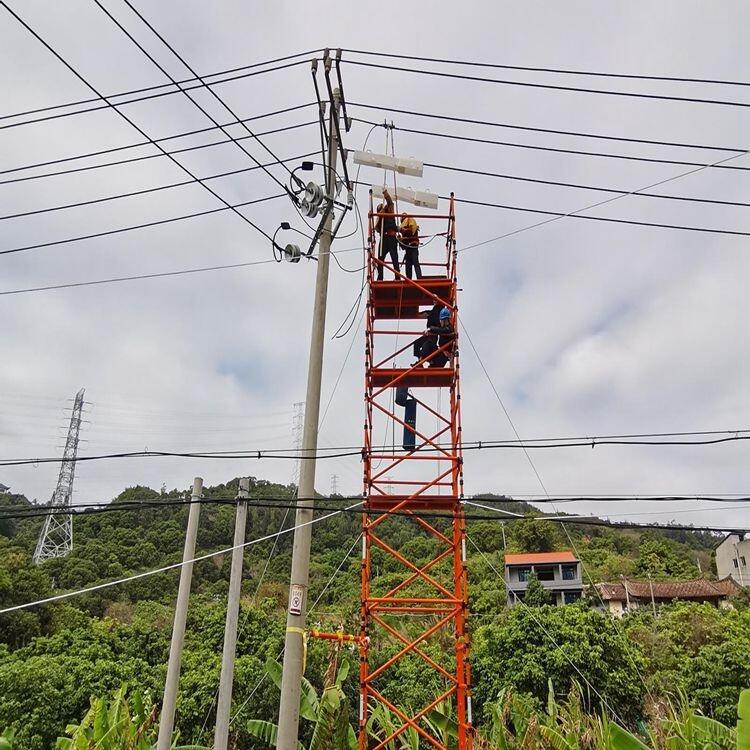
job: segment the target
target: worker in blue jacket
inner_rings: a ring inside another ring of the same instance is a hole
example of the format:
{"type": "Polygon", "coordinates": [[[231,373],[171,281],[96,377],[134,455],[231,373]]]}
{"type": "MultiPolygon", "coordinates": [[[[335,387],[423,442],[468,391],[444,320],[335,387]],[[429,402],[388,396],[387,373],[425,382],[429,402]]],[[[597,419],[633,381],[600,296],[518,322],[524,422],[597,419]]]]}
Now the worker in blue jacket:
{"type": "Polygon", "coordinates": [[[446,347],[444,351],[440,351],[427,362],[428,367],[443,368],[452,355],[455,341],[455,332],[451,322],[451,312],[446,306],[439,311],[439,326],[428,326],[424,336],[424,340],[420,348],[420,358],[426,358],[443,347],[446,347]]]}

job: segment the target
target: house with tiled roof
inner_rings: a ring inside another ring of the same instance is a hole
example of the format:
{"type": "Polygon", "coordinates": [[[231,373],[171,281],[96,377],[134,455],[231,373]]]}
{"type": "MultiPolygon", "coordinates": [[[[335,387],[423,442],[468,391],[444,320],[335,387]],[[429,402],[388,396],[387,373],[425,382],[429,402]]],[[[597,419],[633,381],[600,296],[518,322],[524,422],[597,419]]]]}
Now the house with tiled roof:
{"type": "Polygon", "coordinates": [[[570,550],[558,552],[527,553],[505,554],[505,582],[509,607],[524,599],[530,574],[534,571],[542,586],[549,592],[551,604],[561,605],[571,603],[581,598],[583,591],[580,561],[570,550]]]}
{"type": "Polygon", "coordinates": [[[722,577],[731,576],[736,582],[745,587],[750,586],[750,538],[745,534],[728,534],[716,548],[715,554],[717,574],[722,577]]]}
{"type": "Polygon", "coordinates": [[[717,581],[712,581],[702,578],[687,580],[674,580],[664,581],[623,579],[619,582],[613,583],[607,582],[596,584],[598,595],[610,613],[618,617],[629,611],[645,606],[654,606],[679,601],[691,601],[701,603],[710,603],[718,607],[729,607],[729,598],[739,592],[742,588],[728,576],[717,581]]]}

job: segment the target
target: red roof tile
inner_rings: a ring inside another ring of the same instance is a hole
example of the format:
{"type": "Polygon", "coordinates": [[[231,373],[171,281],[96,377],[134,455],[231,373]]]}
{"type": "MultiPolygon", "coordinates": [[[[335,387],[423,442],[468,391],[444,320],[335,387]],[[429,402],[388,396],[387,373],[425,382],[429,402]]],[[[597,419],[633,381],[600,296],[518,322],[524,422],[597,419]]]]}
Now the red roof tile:
{"type": "Polygon", "coordinates": [[[623,583],[606,583],[596,584],[603,599],[608,600],[626,600],[626,586],[628,595],[635,599],[643,599],[650,600],[653,592],[654,599],[664,600],[679,599],[700,599],[719,598],[737,593],[741,587],[730,577],[714,582],[704,579],[660,581],[636,580],[624,579],[623,583]]]}
{"type": "Polygon", "coordinates": [[[563,551],[559,552],[530,553],[510,554],[505,554],[505,565],[514,565],[525,564],[529,565],[536,564],[563,563],[578,562],[578,560],[571,551],[563,551]]]}
{"type": "Polygon", "coordinates": [[[626,601],[625,587],[619,583],[611,583],[604,582],[604,583],[595,584],[603,601],[604,600],[626,601]]]}

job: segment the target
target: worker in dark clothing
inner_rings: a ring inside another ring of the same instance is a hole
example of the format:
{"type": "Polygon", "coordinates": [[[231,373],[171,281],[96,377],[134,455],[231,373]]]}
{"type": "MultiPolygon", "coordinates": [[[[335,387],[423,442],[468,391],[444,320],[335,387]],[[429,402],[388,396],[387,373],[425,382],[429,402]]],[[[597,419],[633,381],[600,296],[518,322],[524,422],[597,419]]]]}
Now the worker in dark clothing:
{"type": "MultiPolygon", "coordinates": [[[[378,216],[375,222],[375,230],[380,235],[378,259],[384,261],[389,254],[394,270],[396,279],[399,271],[397,229],[397,224],[394,216],[382,217],[378,216]]],[[[383,191],[384,203],[377,205],[377,213],[394,213],[394,203],[388,191],[385,187],[383,191]]],[[[377,272],[377,280],[383,281],[383,266],[378,263],[377,272]]]]}
{"type": "MultiPolygon", "coordinates": [[[[444,307],[442,303],[437,303],[428,311],[421,311],[418,316],[426,318],[426,328],[439,327],[440,325],[440,312],[444,307]]],[[[428,337],[423,335],[413,342],[413,355],[418,361],[421,357],[421,348],[428,337]]]]}
{"type": "Polygon", "coordinates": [[[420,242],[419,233],[419,226],[414,218],[402,212],[399,230],[400,237],[399,242],[401,246],[405,251],[404,261],[406,278],[411,279],[413,270],[417,279],[422,279],[421,267],[419,261],[419,246],[420,242]]]}
{"type": "Polygon", "coordinates": [[[429,327],[425,333],[426,340],[422,345],[420,351],[421,358],[426,358],[443,347],[449,345],[444,351],[440,351],[431,358],[427,364],[429,367],[439,368],[445,366],[453,352],[453,344],[455,340],[455,333],[450,320],[450,312],[448,308],[444,307],[439,314],[440,324],[436,327],[429,327]]]}

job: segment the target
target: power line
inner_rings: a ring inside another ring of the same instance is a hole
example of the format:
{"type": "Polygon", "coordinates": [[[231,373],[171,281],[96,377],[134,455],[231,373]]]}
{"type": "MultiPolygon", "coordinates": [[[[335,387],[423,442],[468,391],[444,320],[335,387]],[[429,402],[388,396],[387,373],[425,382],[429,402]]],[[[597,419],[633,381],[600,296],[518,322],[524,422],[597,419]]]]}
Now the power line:
{"type": "MultiPolygon", "coordinates": [[[[25,217],[103,203],[177,188],[198,183],[198,177],[174,183],[96,198],[88,200],[14,213],[0,216],[0,221],[25,217]]],[[[204,176],[200,179],[206,182],[234,175],[241,174],[260,169],[280,163],[302,159],[310,154],[304,154],[276,162],[270,162],[236,169],[220,173],[204,176]]],[[[289,130],[314,123],[303,123],[302,125],[290,126],[279,130],[289,130]]]]}
{"type": "MultiPolygon", "coordinates": [[[[458,203],[528,213],[533,213],[560,218],[568,217],[577,219],[636,226],[669,229],[732,236],[740,236],[745,237],[750,236],[750,232],[746,231],[731,230],[687,225],[671,224],[604,217],[579,214],[575,212],[562,212],[523,207],[490,202],[459,198],[453,198],[458,203]]],[[[623,193],[622,195],[638,194],[636,190],[632,193],[623,193]]],[[[449,196],[439,196],[445,200],[449,196]]]]}
{"type": "MultiPolygon", "coordinates": [[[[150,227],[163,225],[198,217],[210,215],[225,211],[259,203],[288,196],[285,192],[274,195],[242,202],[236,204],[219,207],[154,221],[83,235],[2,250],[0,250],[0,255],[11,254],[66,244],[118,234],[150,227]]],[[[270,239],[263,230],[259,230],[263,234],[270,239]]]]}
{"type": "MultiPolygon", "coordinates": [[[[209,497],[194,500],[190,498],[146,498],[138,500],[79,503],[69,508],[61,508],[54,506],[24,505],[0,505],[0,520],[23,520],[59,514],[87,516],[102,513],[137,512],[197,504],[212,506],[235,506],[237,501],[235,497],[209,497]]],[[[468,500],[461,500],[465,504],[520,519],[545,520],[560,520],[574,522],[580,519],[601,521],[598,516],[563,514],[555,510],[555,516],[514,512],[491,506],[518,503],[513,497],[499,498],[488,498],[476,496],[468,500]]],[[[663,503],[696,501],[726,503],[742,508],[749,507],[750,496],[738,497],[669,496],[660,498],[653,497],[640,499],[663,503]]],[[[548,496],[532,500],[534,503],[585,502],[633,502],[635,497],[604,497],[556,498],[548,496]]],[[[262,496],[248,499],[254,507],[287,509],[293,507],[289,503],[298,499],[284,496],[262,496]]],[[[315,502],[317,511],[339,509],[340,503],[364,499],[358,495],[333,497],[322,497],[309,498],[315,502]]],[[[605,514],[610,518],[650,515],[660,515],[671,512],[677,513],[710,512],[720,510],[715,508],[685,508],[674,511],[638,511],[622,514],[605,514]]],[[[382,511],[370,509],[367,513],[376,514],[382,511]]]]}
{"type": "MultiPolygon", "coordinates": [[[[496,515],[478,514],[464,514],[465,520],[486,522],[547,521],[561,524],[572,546],[576,547],[564,524],[568,522],[577,525],[621,529],[660,530],[697,532],[746,533],[746,529],[733,527],[698,526],[686,524],[615,522],[606,521],[594,516],[580,516],[560,514],[549,515],[520,514],[493,508],[485,508],[494,514],[503,513],[503,519],[498,519],[496,515]]],[[[365,503],[361,495],[336,498],[308,498],[315,503],[315,512],[324,512],[333,510],[337,513],[347,513],[357,515],[454,520],[453,513],[440,510],[401,510],[358,508],[365,503]],[[344,508],[340,508],[341,501],[358,500],[355,504],[344,508]]],[[[252,498],[252,505],[257,508],[278,509],[294,509],[298,506],[287,497],[252,498]]],[[[21,520],[44,515],[53,515],[59,512],[56,508],[40,508],[38,513],[0,516],[0,520],[21,520]]],[[[231,498],[201,498],[201,504],[232,505],[238,501],[231,498]]],[[[119,507],[105,508],[100,507],[87,511],[72,511],[81,515],[121,511],[119,507]]],[[[461,500],[461,504],[483,507],[475,502],[461,500]]],[[[676,514],[692,513],[693,509],[671,511],[676,514]]],[[[144,503],[138,506],[138,510],[150,509],[148,505],[144,503]]],[[[174,504],[187,505],[192,501],[186,500],[174,504]]],[[[158,508],[160,504],[154,504],[151,509],[158,508]]],[[[329,515],[316,519],[321,520],[329,515]]]]}
{"type": "MultiPolygon", "coordinates": [[[[176,85],[175,89],[133,98],[117,102],[118,107],[130,104],[178,94],[185,91],[217,85],[263,74],[291,68],[309,62],[306,58],[298,61],[258,71],[231,76],[206,83],[197,83],[191,86],[185,85],[199,80],[195,78],[185,79],[174,84],[168,83],[133,90],[100,97],[99,96],[66,104],[54,105],[18,113],[0,116],[0,121],[32,114],[40,113],[88,103],[98,102],[102,105],[24,121],[0,126],[1,130],[39,123],[108,109],[107,103],[101,104],[104,100],[118,99],[133,93],[150,92],[176,85]]],[[[203,76],[203,80],[210,78],[267,64],[266,62],[252,65],[203,76]]],[[[277,58],[283,60],[290,58],[277,58]]]]}
{"type": "Polygon", "coordinates": [[[406,110],[384,106],[371,105],[351,102],[347,106],[375,110],[383,112],[408,115],[446,121],[524,131],[596,139],[610,141],[685,148],[743,153],[747,149],[738,147],[728,147],[700,144],[609,135],[605,134],[537,127],[458,117],[456,116],[406,110]]]}
{"type": "Polygon", "coordinates": [[[689,83],[698,83],[743,86],[750,86],[749,82],[714,79],[693,78],[685,77],[614,73],[597,71],[591,71],[512,65],[460,60],[425,57],[342,48],[342,52],[371,56],[410,60],[435,63],[474,67],[478,67],[524,71],[612,78],[618,78],[689,83]]]}
{"type": "MultiPolygon", "coordinates": [[[[713,164],[705,162],[696,162],[680,160],[626,155],[607,152],[588,151],[577,149],[571,149],[495,140],[486,138],[482,138],[397,126],[393,126],[393,129],[415,134],[482,144],[549,152],[615,159],[621,160],[682,166],[703,167],[740,171],[750,171],[750,167],[745,167],[733,165],[713,164]]],[[[369,125],[377,124],[382,127],[384,123],[376,123],[372,121],[356,117],[356,121],[369,125]]],[[[737,150],[741,156],[746,150],[737,150]]]]}
{"type": "Polygon", "coordinates": [[[624,196],[629,195],[686,202],[739,207],[750,207],[750,203],[744,202],[702,198],[636,191],[629,191],[616,188],[611,188],[586,184],[548,180],[504,173],[498,173],[480,170],[424,162],[424,166],[437,169],[500,179],[584,190],[609,193],[616,193],[624,196]]]}
{"type": "MultiPolygon", "coordinates": [[[[78,456],[77,461],[92,461],[118,459],[169,457],[216,459],[254,459],[315,460],[356,456],[361,457],[365,449],[360,446],[346,446],[344,447],[319,448],[314,451],[299,451],[304,455],[297,455],[297,450],[290,448],[256,449],[247,449],[236,451],[190,451],[186,452],[149,450],[145,451],[119,452],[88,456],[78,456]]],[[[629,440],[592,438],[567,442],[529,444],[519,438],[514,441],[481,441],[463,442],[462,451],[502,449],[521,449],[525,451],[536,449],[565,448],[590,448],[600,446],[638,446],[655,447],[659,446],[692,447],[750,441],[750,434],[732,434],[721,437],[693,441],[683,440],[629,440]]],[[[0,459],[0,466],[32,465],[61,462],[61,457],[32,457],[13,459],[0,459]]],[[[421,453],[440,452],[439,445],[435,447],[425,447],[420,449],[421,453]]],[[[369,451],[373,455],[379,455],[383,449],[369,451]]]]}
{"type": "MultiPolygon", "coordinates": [[[[232,546],[218,551],[197,556],[192,559],[157,568],[81,589],[56,595],[31,602],[4,608],[0,610],[0,615],[26,608],[42,605],[122,584],[130,581],[147,577],[179,568],[187,564],[192,564],[207,559],[232,552],[235,548],[248,547],[288,533],[295,530],[299,526],[295,526],[252,540],[246,542],[236,547],[232,546]]],[[[339,514],[349,509],[341,509],[327,515],[316,518],[299,525],[305,526],[314,524],[339,514]]],[[[356,506],[350,506],[351,510],[356,506]]]]}
{"type": "MultiPolygon", "coordinates": [[[[37,292],[114,283],[137,280],[185,275],[222,270],[229,270],[277,262],[272,259],[247,262],[177,270],[173,271],[152,273],[68,283],[1,291],[0,296],[21,294],[37,292]]],[[[362,249],[360,248],[351,248],[332,252],[339,254],[362,249]]],[[[273,198],[285,197],[278,195],[273,198]]]]}
{"type": "MultiPolygon", "coordinates": [[[[0,185],[10,184],[65,175],[133,163],[164,158],[164,153],[157,153],[107,162],[23,177],[18,177],[0,181],[0,185]]],[[[148,146],[148,142],[144,142],[87,153],[0,171],[0,174],[4,174],[72,161],[80,160],[115,152],[148,146]]],[[[212,126],[154,139],[155,144],[217,130],[212,126]]],[[[196,145],[173,150],[171,155],[216,147],[230,143],[231,139],[227,139],[209,143],[196,145]]],[[[311,105],[305,104],[283,109],[246,119],[249,121],[273,116],[298,110],[311,105]]],[[[301,123],[296,125],[281,127],[259,133],[259,135],[270,135],[307,126],[310,123],[301,123]]],[[[245,140],[250,136],[241,136],[235,140],[245,140]]]]}
{"type": "Polygon", "coordinates": [[[21,294],[42,291],[107,284],[128,281],[184,275],[213,271],[235,269],[276,262],[272,259],[263,260],[239,263],[189,269],[157,273],[144,274],[86,281],[27,288],[0,292],[0,296],[21,294]]]}
{"type": "Polygon", "coordinates": [[[100,92],[64,58],[13,10],[8,5],[4,0],[0,0],[0,4],[35,38],[77,78],[97,96],[107,103],[107,105],[132,127],[167,156],[176,166],[198,182],[210,193],[245,222],[271,241],[271,236],[257,225],[210,187],[204,183],[159,144],[154,141],[135,121],[102,96],[100,92]]]}
{"type": "MultiPolygon", "coordinates": [[[[99,0],[94,0],[95,3],[149,60],[152,64],[176,86],[176,80],[111,13],[99,0]]],[[[183,90],[183,93],[192,104],[216,126],[221,128],[222,132],[244,153],[258,166],[261,162],[230,134],[226,128],[219,125],[219,123],[201,103],[188,92],[183,90]]],[[[182,56],[177,52],[131,4],[128,0],[123,0],[135,14],[180,61],[189,71],[192,75],[199,77],[182,56]]],[[[206,85],[206,89],[235,119],[269,154],[272,158],[279,162],[278,158],[221,99],[210,86],[206,85]]],[[[267,167],[262,167],[264,172],[282,189],[287,188],[267,167]]],[[[201,84],[205,85],[204,79],[199,78],[201,84]]],[[[288,172],[289,168],[284,165],[288,172]]]]}
{"type": "Polygon", "coordinates": [[[640,92],[620,91],[608,89],[598,89],[552,84],[491,78],[439,71],[394,66],[343,59],[344,64],[377,69],[430,76],[464,81],[477,82],[528,88],[603,95],[652,100],[737,107],[743,108],[750,107],[750,102],[745,102],[681,96],[655,94],[640,92]]]}
{"type": "MultiPolygon", "coordinates": [[[[744,231],[686,225],[651,222],[600,216],[583,215],[580,212],[626,196],[637,195],[639,191],[635,190],[621,193],[610,199],[570,212],[555,211],[464,198],[452,197],[455,202],[469,205],[550,216],[556,219],[569,218],[625,225],[667,229],[733,236],[750,236],[750,231],[744,231]]],[[[549,220],[526,227],[459,249],[460,252],[522,232],[549,222],[549,220]]],[[[658,184],[679,178],[684,175],[679,175],[662,181],[658,184]]],[[[449,200],[451,196],[440,195],[440,199],[449,200]]]]}

